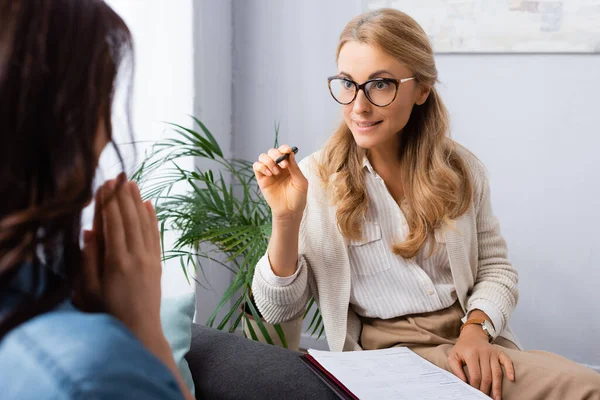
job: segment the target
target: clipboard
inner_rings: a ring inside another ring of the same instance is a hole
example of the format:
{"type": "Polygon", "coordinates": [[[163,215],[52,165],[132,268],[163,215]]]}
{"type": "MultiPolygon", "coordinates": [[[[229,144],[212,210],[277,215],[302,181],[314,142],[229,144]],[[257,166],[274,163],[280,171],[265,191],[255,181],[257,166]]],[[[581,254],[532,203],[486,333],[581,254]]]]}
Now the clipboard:
{"type": "Polygon", "coordinates": [[[309,354],[305,354],[300,356],[301,361],[306,365],[341,399],[346,400],[360,400],[355,395],[330,373],[317,361],[309,354]]]}

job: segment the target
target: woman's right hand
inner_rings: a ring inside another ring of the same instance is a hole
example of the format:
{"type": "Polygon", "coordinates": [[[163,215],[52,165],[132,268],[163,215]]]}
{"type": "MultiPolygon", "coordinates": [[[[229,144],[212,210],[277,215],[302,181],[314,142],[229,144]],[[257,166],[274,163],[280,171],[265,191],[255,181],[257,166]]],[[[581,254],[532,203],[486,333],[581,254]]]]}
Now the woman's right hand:
{"type": "Polygon", "coordinates": [[[142,202],[139,190],[135,182],[128,182],[123,174],[119,178],[121,184],[114,180],[107,181],[99,190],[96,196],[96,206],[93,231],[84,231],[83,259],[84,263],[83,279],[86,295],[95,299],[102,304],[104,310],[121,321],[145,344],[149,346],[163,339],[160,317],[161,277],[162,272],[160,242],[157,217],[150,202],[142,202]]]}
{"type": "Polygon", "coordinates": [[[296,161],[295,156],[290,146],[286,145],[282,145],[277,149],[272,148],[266,153],[260,155],[258,161],[254,163],[253,168],[259,186],[265,199],[271,208],[274,219],[284,220],[301,221],[306,203],[308,188],[308,181],[302,173],[296,161]],[[276,165],[275,160],[285,154],[290,154],[289,158],[276,165]]]}

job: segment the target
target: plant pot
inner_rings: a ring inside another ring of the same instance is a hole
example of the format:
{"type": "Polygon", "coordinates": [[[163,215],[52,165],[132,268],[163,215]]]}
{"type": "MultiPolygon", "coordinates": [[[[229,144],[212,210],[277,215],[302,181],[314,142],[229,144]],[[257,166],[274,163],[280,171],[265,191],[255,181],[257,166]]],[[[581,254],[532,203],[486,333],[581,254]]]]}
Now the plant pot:
{"type": "MultiPolygon", "coordinates": [[[[289,349],[295,351],[299,350],[300,341],[302,329],[303,315],[300,316],[290,321],[284,322],[279,324],[283,332],[289,349]]],[[[250,324],[257,337],[259,342],[267,343],[267,342],[252,315],[247,313],[248,321],[247,323],[245,318],[243,318],[242,326],[245,334],[248,338],[253,338],[247,325],[250,324]]],[[[271,338],[275,346],[284,347],[273,325],[265,322],[263,318],[262,322],[271,338]]]]}

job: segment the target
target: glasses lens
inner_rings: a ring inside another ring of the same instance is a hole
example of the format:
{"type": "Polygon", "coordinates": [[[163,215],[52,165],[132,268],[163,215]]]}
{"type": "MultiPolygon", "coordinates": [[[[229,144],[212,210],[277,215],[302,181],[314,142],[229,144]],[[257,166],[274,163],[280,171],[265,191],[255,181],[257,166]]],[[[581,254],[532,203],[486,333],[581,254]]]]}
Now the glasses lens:
{"type": "Polygon", "coordinates": [[[329,84],[332,94],[336,101],[343,104],[347,104],[351,102],[354,98],[356,89],[353,82],[345,79],[338,78],[330,80],[329,84]]]}
{"type": "Polygon", "coordinates": [[[397,87],[395,83],[390,81],[380,80],[372,81],[367,84],[365,88],[366,94],[373,104],[380,106],[385,106],[391,103],[394,99],[396,92],[397,87]]]}

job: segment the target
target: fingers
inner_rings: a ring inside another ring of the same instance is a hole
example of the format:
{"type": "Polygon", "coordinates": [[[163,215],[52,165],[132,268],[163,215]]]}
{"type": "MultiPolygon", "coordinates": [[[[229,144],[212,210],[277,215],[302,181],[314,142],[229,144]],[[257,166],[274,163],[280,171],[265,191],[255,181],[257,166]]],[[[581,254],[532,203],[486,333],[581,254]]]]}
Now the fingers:
{"type": "Polygon", "coordinates": [[[501,392],[503,377],[503,372],[497,355],[493,354],[490,361],[491,366],[492,380],[493,380],[492,387],[491,397],[495,400],[501,400],[501,392]]]}
{"type": "Polygon", "coordinates": [[[463,367],[463,362],[455,356],[451,355],[448,360],[448,363],[451,369],[452,373],[464,382],[467,383],[467,378],[464,372],[463,367]]]}
{"type": "Polygon", "coordinates": [[[132,198],[136,209],[141,229],[141,233],[142,235],[145,248],[150,249],[153,244],[153,240],[152,229],[157,229],[157,226],[151,226],[150,221],[150,216],[146,207],[144,206],[141,195],[138,185],[134,182],[128,182],[129,188],[131,191],[132,198]]]}
{"type": "Polygon", "coordinates": [[[114,193],[116,186],[115,179],[107,182],[105,186],[101,188],[102,194],[101,194],[103,206],[102,211],[103,228],[105,247],[105,251],[107,258],[112,257],[116,257],[120,251],[126,251],[126,237],[118,201],[114,193]]]}
{"type": "Polygon", "coordinates": [[[265,165],[269,168],[273,175],[279,175],[281,172],[281,167],[275,164],[275,160],[281,155],[278,151],[274,149],[270,149],[267,154],[264,153],[259,156],[259,161],[265,165]]]}
{"type": "Polygon", "coordinates": [[[515,378],[515,373],[514,366],[512,361],[504,352],[500,352],[498,356],[498,361],[499,359],[500,364],[504,366],[506,373],[507,376],[511,382],[515,382],[516,376],[515,378]]]}
{"type": "Polygon", "coordinates": [[[287,150],[286,153],[291,153],[291,148],[285,144],[278,149],[271,148],[267,153],[263,153],[259,155],[258,160],[253,166],[253,170],[257,173],[268,176],[279,175],[288,165],[287,159],[283,161],[278,164],[275,163],[276,160],[285,153],[284,153],[279,150],[287,150]]]}
{"type": "MultiPolygon", "coordinates": [[[[144,237],[137,206],[132,193],[135,191],[132,188],[133,183],[125,181],[121,185],[117,190],[117,197],[119,205],[128,250],[133,252],[138,251],[144,248],[144,237]]],[[[122,174],[120,179],[125,179],[122,174]]]]}
{"type": "MultiPolygon", "coordinates": [[[[148,201],[143,203],[139,188],[135,182],[125,182],[119,185],[116,180],[109,180],[98,190],[96,201],[96,210],[95,223],[94,236],[98,238],[98,230],[104,233],[108,246],[113,252],[118,249],[123,250],[148,249],[160,256],[160,235],[158,231],[158,221],[153,205],[148,201]]],[[[123,174],[117,179],[125,179],[123,174]]],[[[91,233],[83,234],[90,235],[91,233]]]]}
{"type": "Polygon", "coordinates": [[[267,176],[269,177],[273,175],[271,171],[267,166],[262,163],[257,161],[253,165],[253,169],[257,177],[258,178],[259,178],[263,176],[267,176]]]}
{"type": "Polygon", "coordinates": [[[289,154],[289,158],[287,160],[283,161],[279,164],[282,168],[289,170],[290,174],[294,177],[304,177],[297,163],[296,157],[292,150],[292,148],[288,145],[283,145],[278,148],[279,154],[289,154]]]}
{"type": "Polygon", "coordinates": [[[143,205],[146,211],[148,218],[150,228],[149,229],[151,240],[151,250],[155,256],[160,258],[161,254],[161,245],[160,234],[158,228],[158,219],[154,207],[150,201],[146,201],[143,205]]]}
{"type": "Polygon", "coordinates": [[[292,151],[292,149],[289,145],[285,144],[284,144],[277,148],[277,150],[282,154],[291,153],[292,151]]]}
{"type": "Polygon", "coordinates": [[[297,178],[305,178],[296,160],[296,155],[292,152],[288,160],[288,169],[292,177],[297,178]]]}
{"type": "MultiPolygon", "coordinates": [[[[269,153],[269,155],[271,155],[271,151],[273,151],[273,154],[277,156],[276,157],[275,160],[281,156],[286,154],[290,154],[291,157],[292,149],[290,146],[286,145],[282,145],[277,149],[272,149],[269,153]]],[[[288,160],[284,160],[277,164],[283,168],[287,168],[289,163],[289,157],[288,160]]]]}
{"type": "Polygon", "coordinates": [[[278,176],[287,179],[291,176],[291,185],[300,192],[306,193],[308,182],[301,170],[296,161],[296,156],[289,145],[283,145],[276,149],[268,150],[268,154],[264,153],[259,156],[258,160],[252,167],[261,188],[262,189],[272,183],[278,179],[267,181],[261,178],[278,176]],[[281,161],[278,165],[274,162],[283,155],[288,155],[288,159],[281,161]],[[290,173],[281,174],[286,170],[290,173]]]}
{"type": "Polygon", "coordinates": [[[465,360],[466,362],[467,368],[469,375],[469,384],[473,387],[479,390],[480,386],[481,388],[482,374],[478,356],[476,355],[472,355],[465,360]]]}
{"type": "Polygon", "coordinates": [[[482,354],[482,357],[479,358],[479,362],[481,370],[481,381],[479,389],[483,394],[489,395],[492,384],[492,375],[491,360],[491,356],[487,354],[482,354]]]}

